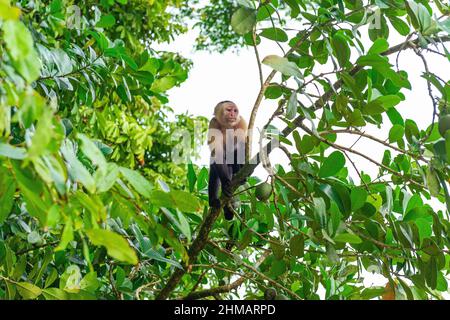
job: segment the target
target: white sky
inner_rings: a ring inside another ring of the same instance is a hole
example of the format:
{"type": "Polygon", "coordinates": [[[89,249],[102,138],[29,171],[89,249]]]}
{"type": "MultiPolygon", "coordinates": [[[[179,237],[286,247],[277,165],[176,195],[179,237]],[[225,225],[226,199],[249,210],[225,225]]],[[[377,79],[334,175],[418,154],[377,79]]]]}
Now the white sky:
{"type": "MultiPolygon", "coordinates": [[[[192,60],[194,65],[187,80],[179,87],[174,88],[169,91],[169,103],[177,113],[187,111],[192,114],[211,117],[214,106],[221,100],[233,100],[239,107],[242,115],[248,119],[259,90],[259,76],[253,48],[242,48],[238,54],[228,51],[223,54],[193,51],[193,46],[196,35],[195,30],[185,34],[177,37],[175,41],[169,44],[160,44],[153,48],[161,50],[175,51],[192,60]]],[[[405,50],[400,56],[399,65],[400,69],[407,70],[413,90],[402,90],[406,97],[396,108],[403,115],[404,119],[413,119],[418,125],[420,129],[425,129],[431,123],[432,115],[432,107],[430,98],[427,91],[426,82],[421,76],[424,69],[420,58],[411,50],[405,50]]],[[[438,74],[445,79],[450,72],[450,65],[446,59],[433,53],[423,52],[428,61],[430,70],[438,74]]],[[[362,139],[356,144],[356,149],[381,162],[382,155],[385,150],[384,146],[362,139]]],[[[255,127],[262,127],[267,121],[277,106],[277,100],[264,100],[257,115],[255,127]]],[[[270,54],[283,55],[275,42],[263,39],[262,43],[258,46],[261,59],[270,54]]],[[[355,156],[353,158],[364,171],[374,175],[378,170],[365,159],[355,156]]],[[[375,127],[370,128],[367,132],[383,139],[387,138],[391,124],[386,118],[384,130],[379,130],[375,127]]],[[[273,163],[288,164],[287,160],[281,151],[275,150],[270,157],[273,163]]],[[[209,164],[209,153],[205,143],[202,150],[202,157],[196,164],[205,165],[209,164]]],[[[389,42],[391,46],[402,42],[403,38],[392,30],[389,42]]],[[[333,70],[329,64],[322,66],[316,63],[317,69],[316,73],[333,70]]],[[[357,137],[347,135],[346,139],[337,140],[351,146],[357,137]]],[[[265,171],[259,166],[254,174],[264,177],[265,171]]],[[[263,73],[265,77],[270,73],[271,69],[263,64],[263,73]]],[[[278,128],[283,129],[285,125],[280,121],[275,121],[278,128]]],[[[352,51],[352,61],[357,60],[356,52],[352,51]]],[[[391,63],[395,64],[395,54],[390,56],[391,63]]],[[[350,173],[355,174],[349,166],[350,173]]],[[[278,74],[274,80],[279,79],[278,74]]],[[[315,92],[310,88],[309,92],[315,92]]],[[[257,146],[252,149],[256,150],[257,146]]]]}
{"type": "MultiPolygon", "coordinates": [[[[224,100],[233,100],[239,107],[242,115],[248,119],[259,90],[259,76],[254,52],[252,47],[241,49],[239,53],[228,51],[222,54],[192,51],[197,31],[191,31],[186,34],[179,36],[170,44],[152,45],[153,49],[177,52],[192,60],[194,65],[187,80],[180,86],[169,91],[169,103],[176,113],[182,113],[187,111],[191,114],[204,116],[210,118],[217,102],[224,100]]],[[[428,94],[426,82],[421,76],[424,69],[421,59],[411,50],[401,52],[399,63],[400,70],[407,70],[413,90],[402,89],[402,93],[406,96],[406,100],[401,102],[396,108],[402,115],[404,119],[413,119],[423,131],[431,124],[432,114],[432,107],[431,100],[428,94]]],[[[450,65],[447,59],[432,53],[424,52],[431,72],[435,72],[447,81],[450,73],[450,65]]],[[[361,139],[354,148],[379,162],[381,162],[385,147],[369,140],[361,139]]],[[[277,106],[277,100],[265,100],[260,107],[256,120],[255,127],[261,128],[267,121],[277,106]]],[[[275,42],[263,39],[258,47],[261,59],[270,54],[282,55],[281,51],[275,42]]],[[[374,177],[379,170],[373,164],[358,156],[351,156],[358,168],[374,177]]],[[[387,139],[391,124],[386,116],[384,126],[381,130],[373,126],[365,128],[366,132],[382,139],[387,139]]],[[[365,273],[364,286],[383,285],[387,282],[382,275],[365,273]]],[[[288,165],[288,161],[283,152],[275,149],[270,156],[272,164],[279,164],[288,165]]],[[[391,28],[391,33],[388,40],[391,47],[405,40],[391,28]]],[[[198,165],[209,165],[209,152],[205,142],[198,165]]],[[[349,146],[356,140],[357,136],[348,135],[344,137],[338,137],[337,143],[349,146]]],[[[267,175],[262,166],[258,166],[254,173],[264,180],[267,175]]],[[[356,183],[360,181],[352,166],[347,161],[349,172],[356,183]]],[[[318,68],[315,73],[332,70],[331,64],[322,67],[317,63],[318,68]]],[[[285,126],[281,121],[273,122],[281,131],[285,126]]],[[[271,69],[263,65],[264,78],[270,73],[271,69]]],[[[366,38],[363,42],[367,49],[371,46],[371,41],[366,38]]],[[[391,64],[395,65],[396,54],[389,56],[391,64]]],[[[351,61],[355,61],[358,56],[352,49],[351,61]]],[[[440,203],[433,201],[433,206],[443,207],[440,203]]],[[[258,146],[253,146],[254,153],[258,146]]],[[[274,81],[280,79],[278,74],[274,81]]],[[[322,299],[325,292],[321,292],[322,299]]],[[[448,298],[448,293],[443,295],[448,298]]],[[[391,150],[393,157],[395,152],[391,150]]],[[[366,30],[361,32],[367,34],[366,30]]],[[[284,47],[288,49],[286,43],[284,47]]]]}

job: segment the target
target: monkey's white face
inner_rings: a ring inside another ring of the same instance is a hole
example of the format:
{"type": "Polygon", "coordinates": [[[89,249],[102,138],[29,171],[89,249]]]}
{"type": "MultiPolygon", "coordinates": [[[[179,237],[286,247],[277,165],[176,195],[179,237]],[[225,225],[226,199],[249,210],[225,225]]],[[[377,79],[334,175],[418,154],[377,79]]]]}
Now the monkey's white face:
{"type": "Polygon", "coordinates": [[[230,103],[228,103],[223,106],[223,120],[227,125],[231,127],[236,125],[239,121],[240,120],[239,111],[238,107],[234,104],[230,103]]]}

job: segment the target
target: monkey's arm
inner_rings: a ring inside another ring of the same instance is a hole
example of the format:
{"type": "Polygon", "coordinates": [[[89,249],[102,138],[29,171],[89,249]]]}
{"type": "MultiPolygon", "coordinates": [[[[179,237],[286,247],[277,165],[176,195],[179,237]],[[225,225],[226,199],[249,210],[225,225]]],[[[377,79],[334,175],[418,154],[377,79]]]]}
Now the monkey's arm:
{"type": "Polygon", "coordinates": [[[216,162],[222,163],[224,160],[216,161],[223,158],[224,154],[223,138],[223,134],[222,129],[220,124],[215,117],[210,120],[208,131],[208,145],[210,149],[211,153],[211,163],[216,162]]]}

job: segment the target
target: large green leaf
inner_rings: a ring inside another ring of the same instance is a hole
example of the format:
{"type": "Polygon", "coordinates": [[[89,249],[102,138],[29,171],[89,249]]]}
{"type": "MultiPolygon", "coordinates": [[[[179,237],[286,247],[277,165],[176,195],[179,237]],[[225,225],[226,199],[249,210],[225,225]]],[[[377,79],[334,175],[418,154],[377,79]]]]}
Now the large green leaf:
{"type": "Polygon", "coordinates": [[[42,290],[38,287],[37,286],[27,282],[20,282],[15,284],[19,293],[24,299],[34,299],[38,297],[42,292],[42,290]]]}
{"type": "Polygon", "coordinates": [[[397,32],[403,36],[407,36],[409,34],[410,30],[410,28],[406,22],[399,18],[394,16],[389,16],[389,19],[393,26],[397,31],[397,32]]]}
{"type": "Polygon", "coordinates": [[[405,130],[403,126],[401,125],[395,125],[390,129],[389,134],[389,142],[391,143],[396,142],[403,138],[405,130]]]}
{"type": "Polygon", "coordinates": [[[351,52],[350,53],[350,48],[345,37],[338,33],[336,33],[333,37],[331,43],[334,51],[334,55],[337,57],[339,64],[343,69],[347,63],[349,63],[350,56],[351,52]]]}
{"type": "Polygon", "coordinates": [[[124,167],[119,167],[121,173],[127,180],[136,190],[139,193],[143,196],[147,198],[151,198],[151,191],[153,188],[152,184],[146,179],[138,172],[124,167]]]}
{"type": "Polygon", "coordinates": [[[284,30],[283,30],[279,28],[275,28],[271,27],[273,28],[267,28],[263,29],[261,33],[258,35],[275,41],[282,42],[286,42],[288,39],[288,37],[284,30]]]}
{"type": "Polygon", "coordinates": [[[360,237],[354,234],[347,233],[343,233],[335,236],[334,239],[337,242],[344,242],[352,244],[357,244],[362,243],[362,241],[360,237]]]}
{"type": "Polygon", "coordinates": [[[15,20],[19,19],[21,12],[17,7],[13,6],[10,5],[10,1],[8,0],[0,0],[0,19],[7,20],[15,20]]]}
{"type": "Polygon", "coordinates": [[[84,154],[91,160],[93,164],[98,166],[100,170],[105,170],[106,168],[106,160],[103,154],[96,144],[93,142],[86,136],[82,134],[78,134],[77,136],[81,141],[81,148],[84,154]]]}
{"type": "Polygon", "coordinates": [[[21,21],[17,20],[6,20],[2,26],[4,32],[3,36],[14,65],[20,74],[30,83],[36,80],[40,74],[41,65],[40,60],[33,46],[34,42],[29,31],[21,21]]]}
{"type": "Polygon", "coordinates": [[[151,202],[155,205],[159,207],[176,208],[184,212],[194,212],[200,210],[200,205],[196,197],[189,193],[184,191],[179,191],[175,190],[168,192],[157,190],[151,191],[151,202]]]}
{"type": "Polygon", "coordinates": [[[57,288],[47,288],[42,290],[42,294],[43,294],[46,300],[69,300],[69,296],[67,292],[61,289],[57,288]]]}
{"type": "Polygon", "coordinates": [[[116,20],[114,16],[109,14],[107,15],[103,15],[98,22],[97,21],[96,27],[103,28],[108,28],[114,26],[114,25],[116,22],[116,20]]]}
{"type": "Polygon", "coordinates": [[[364,206],[365,203],[367,198],[368,193],[367,192],[365,188],[360,187],[358,188],[353,188],[351,191],[351,207],[352,211],[358,210],[359,209],[364,206]]]}
{"type": "Polygon", "coordinates": [[[335,151],[329,155],[324,161],[318,173],[319,177],[323,178],[332,176],[339,172],[344,166],[345,164],[345,158],[343,154],[339,151],[335,151]]]}
{"type": "Polygon", "coordinates": [[[406,0],[405,3],[407,12],[409,16],[414,27],[418,30],[424,35],[430,35],[440,30],[436,22],[432,17],[425,6],[412,0],[406,0]]]}
{"type": "Polygon", "coordinates": [[[93,193],[95,190],[95,182],[93,178],[89,172],[86,168],[78,159],[75,154],[74,149],[74,145],[70,140],[66,140],[66,141],[62,143],[60,150],[69,165],[68,170],[69,168],[69,174],[72,180],[83,184],[89,192],[93,193]]]}
{"type": "Polygon", "coordinates": [[[1,226],[11,212],[12,207],[14,202],[14,195],[16,191],[17,185],[13,177],[9,173],[6,169],[0,166],[0,182],[1,180],[0,187],[0,224],[1,226]]]}
{"type": "Polygon", "coordinates": [[[138,259],[136,253],[124,238],[118,234],[108,230],[102,229],[94,229],[86,231],[86,232],[91,242],[95,245],[103,246],[106,248],[108,255],[122,262],[128,263],[134,265],[138,263],[138,259]]]}
{"type": "Polygon", "coordinates": [[[232,16],[231,21],[231,25],[234,31],[239,34],[243,35],[251,31],[256,23],[256,10],[244,7],[240,7],[232,16]]]}
{"type": "Polygon", "coordinates": [[[297,112],[297,107],[298,103],[297,98],[297,93],[294,91],[293,91],[288,101],[288,104],[286,110],[286,118],[290,120],[291,120],[296,116],[297,112]]]}

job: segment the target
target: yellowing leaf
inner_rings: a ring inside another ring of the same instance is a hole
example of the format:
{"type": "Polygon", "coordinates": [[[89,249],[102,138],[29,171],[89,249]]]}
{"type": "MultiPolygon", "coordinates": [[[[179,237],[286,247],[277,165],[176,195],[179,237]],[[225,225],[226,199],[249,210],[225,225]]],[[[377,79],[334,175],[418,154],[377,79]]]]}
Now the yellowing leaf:
{"type": "Polygon", "coordinates": [[[42,292],[42,290],[38,287],[30,283],[26,282],[20,282],[16,284],[17,289],[20,295],[25,299],[34,299],[38,297],[42,292]]]}

